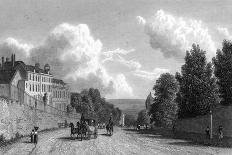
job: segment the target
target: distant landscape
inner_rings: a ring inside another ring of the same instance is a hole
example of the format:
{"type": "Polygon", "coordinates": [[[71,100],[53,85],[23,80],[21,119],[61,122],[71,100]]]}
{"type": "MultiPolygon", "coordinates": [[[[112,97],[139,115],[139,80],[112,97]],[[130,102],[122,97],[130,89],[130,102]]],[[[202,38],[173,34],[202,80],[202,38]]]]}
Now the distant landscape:
{"type": "Polygon", "coordinates": [[[121,109],[123,113],[133,115],[135,117],[137,117],[138,112],[141,110],[145,109],[145,99],[108,99],[107,101],[112,104],[116,107],[120,108],[121,109]]]}

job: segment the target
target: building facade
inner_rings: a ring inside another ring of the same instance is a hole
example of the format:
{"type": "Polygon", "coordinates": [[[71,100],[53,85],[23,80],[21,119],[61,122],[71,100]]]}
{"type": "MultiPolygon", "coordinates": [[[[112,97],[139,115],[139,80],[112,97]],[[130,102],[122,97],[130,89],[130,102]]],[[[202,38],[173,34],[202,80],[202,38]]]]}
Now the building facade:
{"type": "Polygon", "coordinates": [[[67,84],[63,82],[63,80],[53,78],[52,81],[52,100],[53,106],[60,110],[65,111],[66,111],[67,105],[69,105],[71,100],[70,95],[70,88],[67,84]]]}
{"type": "Polygon", "coordinates": [[[145,102],[146,111],[149,112],[151,108],[151,106],[154,102],[154,96],[153,98],[151,91],[147,97],[146,101],[145,102]]]}
{"type": "Polygon", "coordinates": [[[27,103],[31,104],[32,100],[36,101],[37,100],[42,102],[45,104],[52,106],[61,110],[66,111],[66,107],[70,102],[70,90],[68,85],[61,80],[54,78],[50,71],[50,67],[47,63],[41,70],[39,62],[34,65],[35,66],[30,65],[26,65],[23,61],[16,61],[13,53],[10,61],[8,57],[6,60],[2,56],[2,62],[0,66],[0,96],[4,96],[15,99],[15,100],[20,99],[21,102],[27,103]]]}

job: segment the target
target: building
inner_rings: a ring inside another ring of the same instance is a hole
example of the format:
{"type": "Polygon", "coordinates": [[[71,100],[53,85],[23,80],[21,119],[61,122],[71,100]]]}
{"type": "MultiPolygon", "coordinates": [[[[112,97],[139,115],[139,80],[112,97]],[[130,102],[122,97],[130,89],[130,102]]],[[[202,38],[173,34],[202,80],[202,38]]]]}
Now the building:
{"type": "Polygon", "coordinates": [[[52,81],[52,100],[53,106],[60,110],[65,111],[66,111],[67,105],[69,105],[71,100],[70,95],[70,88],[67,84],[63,82],[63,80],[53,78],[52,81]]]}
{"type": "Polygon", "coordinates": [[[0,96],[5,97],[9,99],[14,99],[18,101],[20,100],[20,91],[19,93],[18,89],[13,89],[16,88],[23,89],[22,85],[21,85],[23,81],[22,82],[22,78],[18,70],[0,70],[0,96]]]}
{"type": "Polygon", "coordinates": [[[70,93],[69,86],[62,81],[63,80],[55,79],[50,72],[50,67],[47,63],[41,70],[39,62],[34,65],[35,66],[30,65],[26,65],[23,61],[16,61],[14,53],[11,55],[11,61],[7,58],[2,57],[2,62],[0,66],[0,87],[2,88],[0,91],[0,96],[4,96],[8,97],[12,99],[18,100],[21,102],[31,104],[31,102],[36,102],[37,100],[45,103],[51,106],[56,107],[60,107],[59,110],[66,110],[66,105],[70,104],[70,93]]]}
{"type": "Polygon", "coordinates": [[[147,97],[146,102],[145,100],[146,111],[149,112],[152,104],[153,104],[154,100],[154,96],[153,98],[151,91],[147,97]]]}

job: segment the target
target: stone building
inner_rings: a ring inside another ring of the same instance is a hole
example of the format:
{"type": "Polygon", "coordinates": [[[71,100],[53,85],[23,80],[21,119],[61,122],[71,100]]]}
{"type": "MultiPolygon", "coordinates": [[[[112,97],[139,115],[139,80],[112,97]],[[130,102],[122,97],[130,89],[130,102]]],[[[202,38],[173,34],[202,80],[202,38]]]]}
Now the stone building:
{"type": "Polygon", "coordinates": [[[71,100],[70,95],[70,88],[67,84],[63,82],[63,80],[53,78],[52,81],[52,100],[53,106],[60,110],[65,111],[67,107],[67,105],[69,105],[71,100]]]}
{"type": "Polygon", "coordinates": [[[154,101],[154,96],[153,98],[151,91],[147,97],[146,101],[145,102],[146,110],[147,112],[150,111],[151,105],[152,105],[154,101]]]}
{"type": "Polygon", "coordinates": [[[4,96],[8,97],[12,99],[19,100],[25,103],[31,104],[31,102],[35,102],[37,100],[45,103],[54,107],[60,107],[61,110],[66,110],[66,105],[70,104],[70,91],[68,85],[63,82],[63,81],[58,79],[54,79],[53,75],[50,72],[50,67],[47,63],[41,70],[39,62],[34,65],[35,66],[25,64],[23,61],[16,61],[14,53],[11,55],[11,61],[7,58],[2,57],[2,62],[0,66],[0,96],[4,96]]]}

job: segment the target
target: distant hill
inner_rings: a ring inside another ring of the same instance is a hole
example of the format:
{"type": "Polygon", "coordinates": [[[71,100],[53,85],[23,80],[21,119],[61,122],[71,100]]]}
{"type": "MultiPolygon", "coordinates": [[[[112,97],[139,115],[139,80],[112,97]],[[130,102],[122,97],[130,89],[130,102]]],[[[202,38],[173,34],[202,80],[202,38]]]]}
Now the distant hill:
{"type": "Polygon", "coordinates": [[[108,99],[107,101],[120,109],[126,114],[128,114],[132,115],[137,118],[137,115],[139,111],[145,109],[145,99],[108,99]]]}

